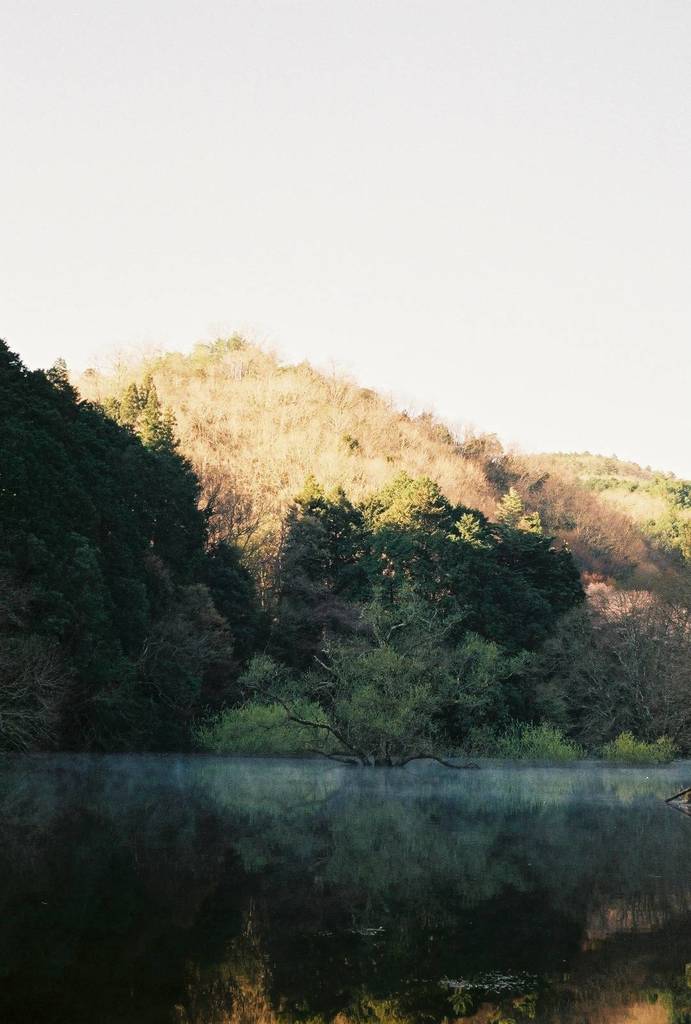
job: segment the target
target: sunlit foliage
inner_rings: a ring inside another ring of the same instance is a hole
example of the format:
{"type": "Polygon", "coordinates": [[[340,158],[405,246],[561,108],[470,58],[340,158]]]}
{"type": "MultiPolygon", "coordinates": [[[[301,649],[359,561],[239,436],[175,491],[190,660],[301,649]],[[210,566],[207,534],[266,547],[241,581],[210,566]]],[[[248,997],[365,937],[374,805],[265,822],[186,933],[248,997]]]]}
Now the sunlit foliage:
{"type": "MultiPolygon", "coordinates": [[[[200,475],[203,493],[214,509],[213,529],[241,545],[263,589],[270,588],[281,547],[282,525],[293,498],[311,473],[329,493],[340,486],[356,504],[404,472],[414,479],[424,476],[433,480],[450,503],[477,509],[489,518],[496,519],[497,503],[512,487],[523,503],[526,517],[538,514],[545,533],[567,542],[582,570],[647,586],[676,573],[674,561],[660,563],[650,543],[627,514],[583,486],[567,464],[545,457],[530,458],[505,451],[495,434],[455,434],[428,413],[416,415],[400,410],[390,401],[336,373],[324,374],[304,363],[293,366],[237,336],[197,346],[189,356],[176,353],[115,362],[109,374],[90,372],[78,381],[82,394],[111,408],[113,401],[125,404],[125,416],[134,421],[147,381],[153,381],[162,407],[173,412],[182,450],[200,475]]],[[[600,474],[617,465],[616,458],[595,467],[600,474]]]]}
{"type": "Polygon", "coordinates": [[[623,732],[602,748],[602,755],[606,760],[637,764],[658,764],[672,761],[676,755],[677,749],[674,743],[667,737],[661,737],[653,742],[648,742],[636,740],[631,732],[623,732]]]}

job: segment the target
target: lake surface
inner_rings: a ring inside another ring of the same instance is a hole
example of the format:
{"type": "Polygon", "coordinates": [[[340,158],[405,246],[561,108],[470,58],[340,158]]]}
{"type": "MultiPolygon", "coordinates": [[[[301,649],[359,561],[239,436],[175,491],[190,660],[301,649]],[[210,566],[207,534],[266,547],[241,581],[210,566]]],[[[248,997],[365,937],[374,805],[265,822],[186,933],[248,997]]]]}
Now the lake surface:
{"type": "Polygon", "coordinates": [[[166,756],[38,756],[0,758],[0,1021],[4,1024],[154,1024],[408,1024],[540,1022],[559,1024],[656,1024],[691,1021],[691,819],[665,805],[663,798],[691,783],[691,761],[660,769],[622,769],[593,764],[555,768],[501,764],[463,773],[423,764],[401,770],[355,769],[318,762],[166,756]]]}

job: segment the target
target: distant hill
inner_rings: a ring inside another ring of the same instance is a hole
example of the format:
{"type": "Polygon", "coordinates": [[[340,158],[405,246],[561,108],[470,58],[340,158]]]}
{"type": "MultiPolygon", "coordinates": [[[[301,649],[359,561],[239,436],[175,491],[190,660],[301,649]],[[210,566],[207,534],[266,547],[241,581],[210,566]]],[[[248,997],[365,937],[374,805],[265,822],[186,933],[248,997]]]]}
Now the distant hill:
{"type": "Polygon", "coordinates": [[[674,478],[672,474],[657,473],[650,467],[642,467],[636,463],[620,459],[615,455],[609,456],[587,452],[556,452],[541,456],[536,454],[533,458],[544,458],[550,460],[554,466],[576,475],[580,478],[586,480],[613,476],[623,479],[642,481],[648,481],[660,477],[674,478]]]}
{"type": "Polygon", "coordinates": [[[673,474],[660,472],[609,456],[594,455],[589,453],[555,453],[542,456],[532,456],[529,460],[533,465],[568,477],[599,497],[611,507],[623,513],[658,545],[671,552],[680,552],[687,562],[691,560],[691,481],[676,478],[673,474]]]}
{"type": "Polygon", "coordinates": [[[498,501],[511,486],[520,493],[528,510],[539,512],[545,529],[568,545],[584,573],[633,587],[676,588],[683,572],[678,554],[663,549],[640,525],[642,516],[633,512],[631,495],[657,501],[657,475],[630,464],[592,455],[521,456],[506,452],[494,435],[457,437],[431,413],[411,416],[383,396],[340,375],[320,373],[307,363],[286,366],[274,355],[237,337],[197,345],[191,354],[170,353],[117,365],[108,374],[87,370],[76,383],[83,397],[105,404],[120,400],[130,385],[151,374],[162,403],[173,412],[182,452],[190,459],[201,479],[204,497],[215,509],[214,528],[239,544],[261,585],[269,582],[288,507],[310,474],[328,489],[341,487],[356,501],[402,472],[434,479],[452,502],[475,507],[493,519],[498,501]],[[596,482],[616,479],[616,487],[596,482]]]}

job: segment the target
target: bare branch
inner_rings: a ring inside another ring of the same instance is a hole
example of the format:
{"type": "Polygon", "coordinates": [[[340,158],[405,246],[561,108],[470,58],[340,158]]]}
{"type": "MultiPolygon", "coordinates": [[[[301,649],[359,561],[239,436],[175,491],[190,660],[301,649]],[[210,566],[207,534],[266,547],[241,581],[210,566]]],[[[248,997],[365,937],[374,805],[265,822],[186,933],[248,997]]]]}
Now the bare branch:
{"type": "Polygon", "coordinates": [[[480,769],[476,763],[470,762],[463,764],[454,764],[438,756],[428,753],[423,754],[418,754],[407,757],[400,762],[398,766],[402,767],[415,760],[431,760],[451,769],[462,770],[480,769]]]}
{"type": "Polygon", "coordinates": [[[309,753],[313,753],[337,762],[353,767],[360,766],[362,762],[357,757],[346,757],[331,753],[315,748],[307,748],[309,753]]]}
{"type": "MultiPolygon", "coordinates": [[[[285,710],[288,720],[296,723],[313,728],[322,730],[330,734],[344,747],[357,757],[360,762],[364,762],[366,758],[364,754],[347,741],[339,731],[327,723],[311,721],[303,718],[295,714],[287,701],[278,695],[272,693],[268,695],[285,710]]],[[[249,688],[266,696],[257,686],[250,686],[249,688]]]]}

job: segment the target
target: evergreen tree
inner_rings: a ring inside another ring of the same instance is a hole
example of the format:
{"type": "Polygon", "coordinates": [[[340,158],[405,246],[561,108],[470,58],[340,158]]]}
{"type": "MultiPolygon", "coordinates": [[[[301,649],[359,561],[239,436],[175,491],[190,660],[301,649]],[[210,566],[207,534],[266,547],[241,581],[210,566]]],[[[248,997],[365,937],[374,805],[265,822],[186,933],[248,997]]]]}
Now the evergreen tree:
{"type": "Polygon", "coordinates": [[[76,393],[70,382],[67,364],[63,357],[59,357],[46,373],[46,377],[55,388],[70,397],[76,398],[76,393]]]}
{"type": "Polygon", "coordinates": [[[124,426],[135,429],[138,423],[140,414],[143,408],[143,405],[137,384],[133,382],[127,388],[117,406],[117,421],[124,426]]]}
{"type": "MultiPolygon", "coordinates": [[[[0,687],[0,747],[61,744],[73,747],[160,747],[184,745],[193,716],[213,692],[217,700],[232,691],[237,662],[232,649],[232,627],[214,605],[207,578],[230,615],[253,600],[252,586],[237,566],[235,594],[229,580],[210,573],[205,515],[198,508],[199,484],[189,465],[167,440],[173,424],[160,417],[160,433],[154,446],[146,448],[131,429],[124,429],[96,407],[77,400],[62,363],[46,373],[28,371],[4,343],[0,344],[0,663],[8,680],[24,678],[24,686],[0,687]],[[9,726],[20,719],[28,724],[24,731],[9,726]]],[[[123,398],[127,419],[139,406],[139,392],[132,386],[123,398]]],[[[156,393],[148,387],[146,411],[155,408],[156,393]]],[[[247,628],[241,615],[237,616],[240,632],[247,628]]]]}
{"type": "Polygon", "coordinates": [[[503,503],[500,523],[492,524],[479,512],[450,504],[433,481],[401,475],[366,501],[361,511],[353,507],[341,493],[328,498],[313,478],[308,481],[290,513],[282,568],[276,650],[295,664],[307,664],[317,650],[325,632],[347,633],[355,627],[357,608],[374,593],[393,606],[407,600],[411,591],[437,615],[453,624],[453,642],[458,642],[469,630],[514,652],[537,648],[553,629],[558,617],[583,598],[579,574],[568,551],[555,549],[550,538],[543,536],[539,517],[527,514],[517,492],[509,493],[503,503]]]}
{"type": "Polygon", "coordinates": [[[509,527],[518,528],[524,516],[525,512],[523,500],[515,489],[512,486],[502,497],[497,505],[497,520],[509,527]]]}
{"type": "Polygon", "coordinates": [[[164,419],[161,404],[153,380],[149,379],[142,393],[142,406],[138,426],[138,433],[143,443],[147,448],[156,449],[161,447],[164,435],[164,419]]]}
{"type": "Polygon", "coordinates": [[[130,383],[121,396],[113,396],[104,401],[102,405],[103,411],[117,422],[134,430],[148,449],[173,452],[178,446],[176,435],[176,422],[172,410],[164,409],[160,401],[152,374],[148,372],[139,388],[135,382],[130,383]]]}
{"type": "Polygon", "coordinates": [[[347,498],[341,489],[328,496],[313,477],[308,477],[302,490],[296,497],[288,516],[281,571],[278,624],[274,634],[275,647],[289,663],[308,664],[318,647],[324,629],[340,630],[352,623],[353,616],[348,603],[365,600],[370,592],[364,562],[367,546],[367,535],[363,515],[347,498]]]}

